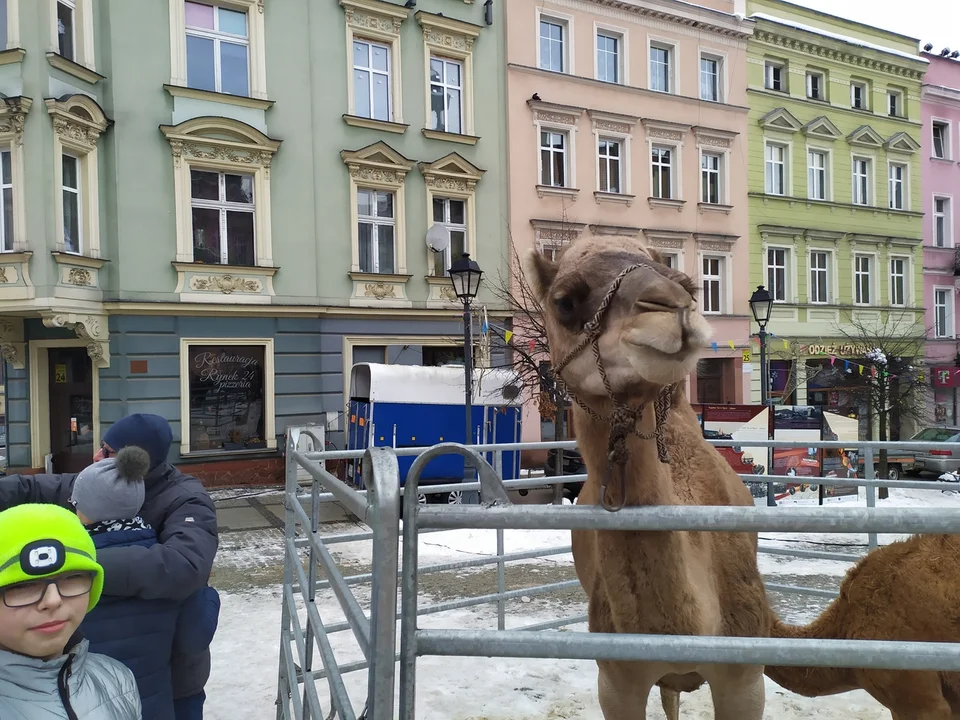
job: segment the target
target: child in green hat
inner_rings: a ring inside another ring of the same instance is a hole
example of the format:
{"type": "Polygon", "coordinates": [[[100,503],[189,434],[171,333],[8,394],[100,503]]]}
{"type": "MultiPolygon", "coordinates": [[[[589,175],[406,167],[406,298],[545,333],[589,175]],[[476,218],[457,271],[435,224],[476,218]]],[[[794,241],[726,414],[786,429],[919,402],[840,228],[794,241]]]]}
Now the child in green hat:
{"type": "Polygon", "coordinates": [[[50,504],[24,504],[0,513],[0,718],[8,720],[141,720],[140,695],[132,673],[122,664],[106,656],[88,653],[87,642],[74,636],[86,613],[98,604],[103,586],[103,571],[97,560],[93,541],[73,512],[50,504]]]}

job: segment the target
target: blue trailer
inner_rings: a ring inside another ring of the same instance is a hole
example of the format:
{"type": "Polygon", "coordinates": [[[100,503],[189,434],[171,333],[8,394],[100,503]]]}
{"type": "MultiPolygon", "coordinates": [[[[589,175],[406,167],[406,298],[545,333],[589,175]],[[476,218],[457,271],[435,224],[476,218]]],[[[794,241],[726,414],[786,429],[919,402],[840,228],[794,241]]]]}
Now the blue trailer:
{"type": "MultiPolygon", "coordinates": [[[[347,449],[364,449],[371,446],[406,447],[426,447],[443,442],[465,443],[464,370],[462,366],[433,367],[359,363],[352,367],[348,410],[347,449]]],[[[515,371],[502,369],[475,369],[470,444],[514,443],[520,440],[521,416],[519,385],[515,371]]],[[[428,463],[420,479],[422,485],[457,483],[464,479],[464,461],[460,456],[449,455],[436,458],[428,463]]],[[[504,479],[517,479],[520,473],[520,452],[502,452],[502,474],[504,479]]],[[[347,481],[363,488],[359,462],[347,462],[347,481]]],[[[406,481],[406,476],[415,457],[399,457],[401,485],[406,481]]],[[[446,496],[447,502],[459,502],[463,496],[460,492],[446,496]]],[[[492,453],[486,453],[485,458],[496,467],[492,453]]]]}

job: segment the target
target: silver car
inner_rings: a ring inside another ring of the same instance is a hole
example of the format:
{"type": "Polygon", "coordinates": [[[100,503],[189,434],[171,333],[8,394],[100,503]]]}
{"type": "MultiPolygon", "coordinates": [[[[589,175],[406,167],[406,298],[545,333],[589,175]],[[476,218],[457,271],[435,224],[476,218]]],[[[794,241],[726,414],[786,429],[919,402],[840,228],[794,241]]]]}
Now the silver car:
{"type": "Polygon", "coordinates": [[[912,441],[934,443],[957,443],[957,449],[917,450],[914,466],[914,472],[924,471],[938,474],[957,471],[960,467],[960,428],[952,427],[926,427],[910,439],[912,441]]]}

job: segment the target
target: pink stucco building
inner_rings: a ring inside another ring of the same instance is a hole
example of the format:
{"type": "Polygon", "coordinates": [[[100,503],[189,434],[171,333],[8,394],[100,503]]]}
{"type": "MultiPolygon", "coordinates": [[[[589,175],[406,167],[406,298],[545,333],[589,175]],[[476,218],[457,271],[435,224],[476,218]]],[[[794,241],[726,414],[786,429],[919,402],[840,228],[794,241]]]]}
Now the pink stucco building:
{"type": "Polygon", "coordinates": [[[958,220],[958,205],[960,201],[960,61],[934,53],[921,53],[930,63],[922,87],[923,151],[924,162],[922,175],[924,212],[923,269],[927,335],[926,360],[931,369],[934,392],[935,417],[937,421],[955,423],[958,419],[956,388],[960,381],[954,367],[960,348],[960,327],[958,323],[958,276],[960,272],[960,238],[958,220]]]}
{"type": "MultiPolygon", "coordinates": [[[[753,22],[734,15],[734,0],[702,0],[699,6],[671,0],[634,0],[629,4],[607,0],[510,0],[507,7],[508,117],[510,199],[508,220],[515,249],[522,255],[531,247],[551,256],[564,245],[590,236],[616,234],[641,237],[664,253],[670,263],[702,283],[701,307],[713,324],[717,348],[707,350],[697,376],[688,381],[691,402],[738,403],[748,401],[750,375],[744,372],[744,352],[750,349],[748,258],[746,44],[753,31],[753,22]]],[[[531,402],[531,416],[524,424],[525,440],[539,439],[540,428],[531,402]]]]}

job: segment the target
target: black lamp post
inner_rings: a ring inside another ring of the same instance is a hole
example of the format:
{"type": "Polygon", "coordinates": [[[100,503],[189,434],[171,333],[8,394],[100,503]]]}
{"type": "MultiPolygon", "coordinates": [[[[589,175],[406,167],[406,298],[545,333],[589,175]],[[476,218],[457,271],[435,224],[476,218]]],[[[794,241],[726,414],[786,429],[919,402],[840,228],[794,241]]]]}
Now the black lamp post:
{"type": "Polygon", "coordinates": [[[478,264],[470,258],[469,253],[463,253],[461,257],[452,263],[449,272],[453,288],[457,297],[463,304],[464,336],[465,405],[466,421],[465,445],[472,445],[472,382],[473,368],[472,345],[472,324],[471,303],[477,296],[481,279],[483,273],[478,264]]]}
{"type": "MultiPolygon", "coordinates": [[[[768,412],[772,414],[772,403],[769,402],[768,395],[769,372],[767,366],[767,337],[766,328],[771,316],[773,304],[773,296],[764,286],[760,284],[750,297],[749,303],[754,319],[759,328],[758,336],[760,345],[761,403],[768,408],[768,412]]],[[[773,483],[767,483],[767,506],[776,506],[775,493],[773,483]]],[[[768,458],[767,473],[773,474],[772,460],[773,454],[771,447],[767,454],[768,458]]],[[[768,439],[770,439],[769,429],[772,423],[772,417],[768,414],[768,439]]]]}

